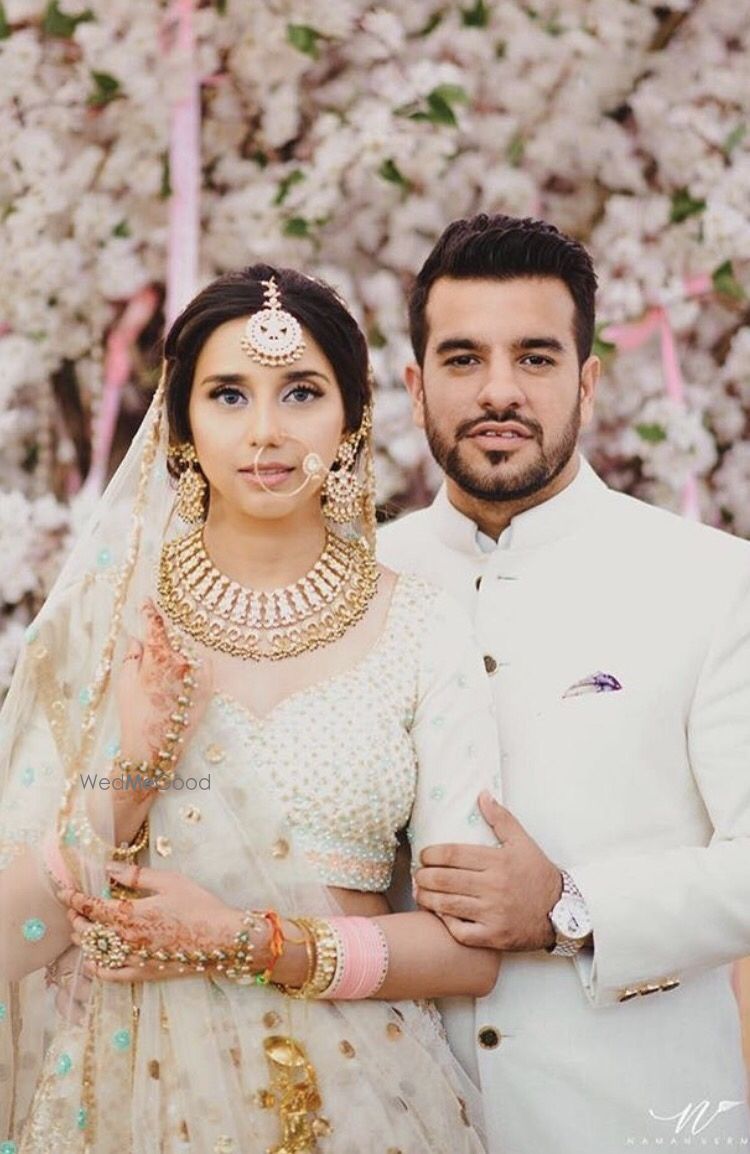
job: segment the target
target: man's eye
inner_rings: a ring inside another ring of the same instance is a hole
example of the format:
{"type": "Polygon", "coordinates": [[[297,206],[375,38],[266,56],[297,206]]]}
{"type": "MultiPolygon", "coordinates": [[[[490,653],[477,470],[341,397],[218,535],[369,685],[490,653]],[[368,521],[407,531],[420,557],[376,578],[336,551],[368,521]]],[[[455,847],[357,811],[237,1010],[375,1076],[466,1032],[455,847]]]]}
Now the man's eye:
{"type": "Polygon", "coordinates": [[[463,354],[450,358],[446,361],[446,364],[451,366],[466,367],[471,364],[477,363],[478,358],[473,354],[463,354]]]}
{"type": "Polygon", "coordinates": [[[538,354],[531,354],[521,359],[523,363],[529,364],[533,367],[540,367],[548,365],[552,365],[556,363],[549,358],[538,354]]]}

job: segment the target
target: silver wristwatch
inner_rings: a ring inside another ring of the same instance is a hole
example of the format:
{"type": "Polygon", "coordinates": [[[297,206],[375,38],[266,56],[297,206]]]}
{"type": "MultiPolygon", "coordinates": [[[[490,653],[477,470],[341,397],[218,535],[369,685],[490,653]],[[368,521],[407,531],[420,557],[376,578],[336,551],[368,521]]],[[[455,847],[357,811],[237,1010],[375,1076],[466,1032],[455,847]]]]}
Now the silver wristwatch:
{"type": "Polygon", "coordinates": [[[555,944],[546,948],[549,953],[560,956],[573,956],[588,944],[592,931],[591,918],[583,896],[570,875],[565,870],[561,870],[563,884],[562,895],[548,915],[554,929],[556,938],[555,944]]]}

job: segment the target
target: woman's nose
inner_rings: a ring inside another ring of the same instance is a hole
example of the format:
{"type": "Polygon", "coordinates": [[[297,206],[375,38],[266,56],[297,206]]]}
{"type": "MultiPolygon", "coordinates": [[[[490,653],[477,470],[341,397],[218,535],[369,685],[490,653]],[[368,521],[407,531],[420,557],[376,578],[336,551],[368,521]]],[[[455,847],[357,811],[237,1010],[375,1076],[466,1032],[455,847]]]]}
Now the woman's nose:
{"type": "Polygon", "coordinates": [[[251,444],[259,445],[264,444],[280,444],[284,437],[284,433],[279,414],[275,406],[259,402],[254,405],[249,416],[248,435],[251,444]]]}

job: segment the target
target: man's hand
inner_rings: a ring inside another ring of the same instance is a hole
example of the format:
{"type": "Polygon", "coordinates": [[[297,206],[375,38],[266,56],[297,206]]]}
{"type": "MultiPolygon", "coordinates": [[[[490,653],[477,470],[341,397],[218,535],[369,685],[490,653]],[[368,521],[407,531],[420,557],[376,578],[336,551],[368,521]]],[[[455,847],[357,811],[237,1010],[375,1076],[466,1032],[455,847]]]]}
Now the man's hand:
{"type": "Polygon", "coordinates": [[[416,899],[420,906],[440,916],[455,939],[462,944],[518,952],[532,951],[554,944],[555,936],[548,914],[562,893],[561,871],[546,856],[511,813],[485,792],[479,796],[480,811],[501,843],[498,847],[463,845],[438,845],[427,847],[421,854],[422,868],[415,873],[416,899]]]}

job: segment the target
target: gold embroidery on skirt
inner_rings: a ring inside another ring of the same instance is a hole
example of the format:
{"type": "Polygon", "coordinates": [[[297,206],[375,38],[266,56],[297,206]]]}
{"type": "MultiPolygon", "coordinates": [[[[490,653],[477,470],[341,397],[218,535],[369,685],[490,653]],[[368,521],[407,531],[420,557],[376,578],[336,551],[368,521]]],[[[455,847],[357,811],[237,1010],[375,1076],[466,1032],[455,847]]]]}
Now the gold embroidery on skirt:
{"type": "Polygon", "coordinates": [[[265,1101],[277,1109],[281,1124],[281,1144],[269,1148],[268,1154],[308,1154],[319,1149],[317,1139],[330,1133],[332,1129],[330,1122],[319,1114],[322,1104],[315,1069],[301,1044],[293,1038],[276,1035],[266,1038],[263,1044],[270,1071],[270,1088],[261,1092],[265,1101]]]}

